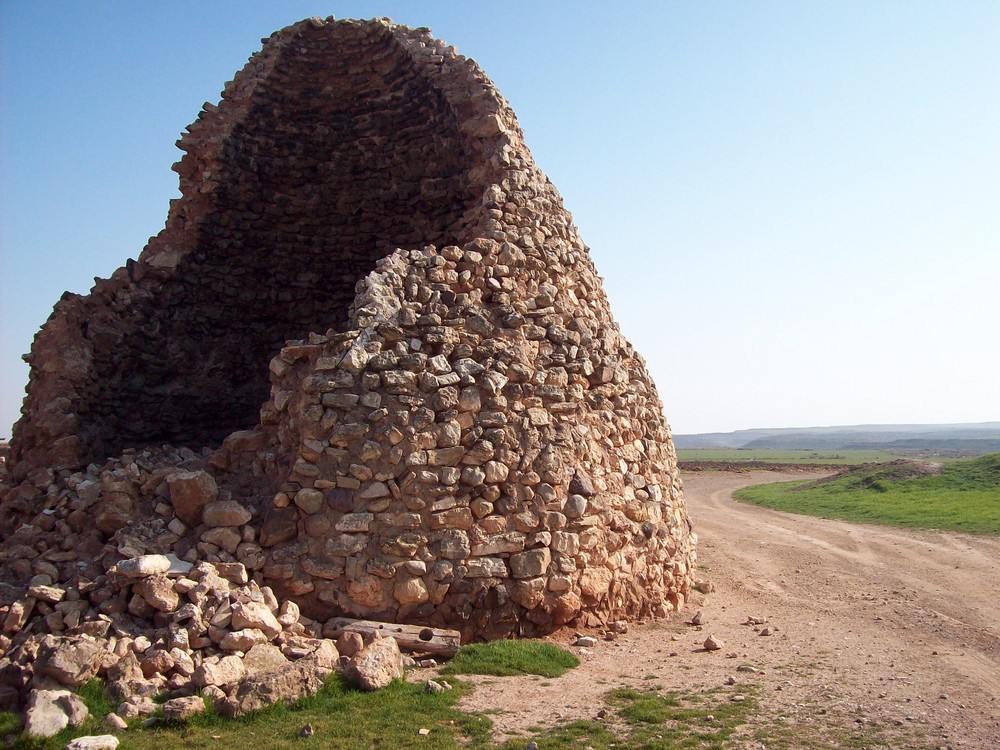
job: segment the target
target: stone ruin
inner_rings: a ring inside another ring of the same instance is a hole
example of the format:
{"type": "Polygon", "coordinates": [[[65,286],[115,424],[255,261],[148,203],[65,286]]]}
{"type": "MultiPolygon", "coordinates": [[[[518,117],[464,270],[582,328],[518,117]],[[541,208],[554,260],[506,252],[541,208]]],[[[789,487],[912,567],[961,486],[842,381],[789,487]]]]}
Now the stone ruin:
{"type": "Polygon", "coordinates": [[[305,20],[273,34],[179,140],[180,198],[171,203],[166,225],[137,258],[96,284],[88,296],[65,293],[32,344],[27,396],[12,438],[3,489],[0,612],[6,648],[26,631],[76,633],[96,616],[116,633],[168,626],[169,615],[113,575],[115,563],[142,555],[171,553],[190,564],[246,571],[248,585],[298,605],[307,631],[338,615],[460,629],[465,640],[546,633],[566,624],[588,627],[664,614],[682,606],[691,585],[696,552],[668,426],[644,362],[619,332],[591,258],[556,190],[535,165],[512,110],[477,64],[421,30],[379,21],[305,20]],[[77,593],[68,599],[23,599],[26,580],[77,593]]]}

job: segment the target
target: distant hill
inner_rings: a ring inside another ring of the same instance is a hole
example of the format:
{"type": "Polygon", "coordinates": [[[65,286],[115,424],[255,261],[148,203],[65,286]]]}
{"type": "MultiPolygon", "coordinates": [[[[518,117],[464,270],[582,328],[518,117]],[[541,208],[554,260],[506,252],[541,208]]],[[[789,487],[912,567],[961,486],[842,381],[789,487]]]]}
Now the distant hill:
{"type": "Polygon", "coordinates": [[[933,453],[974,456],[1000,451],[1000,421],[970,424],[924,425],[866,425],[800,428],[768,428],[741,430],[727,433],[679,434],[672,436],[677,448],[777,449],[788,450],[855,450],[878,449],[906,452],[933,453]]]}

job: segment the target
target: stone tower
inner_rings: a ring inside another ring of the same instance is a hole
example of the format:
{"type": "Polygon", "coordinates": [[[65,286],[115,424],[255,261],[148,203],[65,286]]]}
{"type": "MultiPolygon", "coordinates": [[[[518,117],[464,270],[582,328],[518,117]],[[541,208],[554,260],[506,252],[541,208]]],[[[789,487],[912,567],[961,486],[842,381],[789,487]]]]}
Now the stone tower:
{"type": "Polygon", "coordinates": [[[43,467],[65,475],[133,448],[166,444],[198,449],[222,492],[249,511],[234,520],[242,551],[204,541],[211,530],[195,513],[174,545],[179,554],[241,560],[261,583],[296,601],[314,617],[348,615],[458,627],[470,638],[544,632],[573,621],[591,625],[679,608],[691,584],[694,548],[668,425],[643,361],[618,331],[593,263],[556,190],[535,165],[513,112],[477,64],[429,35],[382,19],[368,22],[309,19],[274,33],[179,140],[181,198],[172,202],[165,227],[141,253],[84,297],[66,293],[32,344],[29,392],[11,443],[14,479],[43,467]]]}

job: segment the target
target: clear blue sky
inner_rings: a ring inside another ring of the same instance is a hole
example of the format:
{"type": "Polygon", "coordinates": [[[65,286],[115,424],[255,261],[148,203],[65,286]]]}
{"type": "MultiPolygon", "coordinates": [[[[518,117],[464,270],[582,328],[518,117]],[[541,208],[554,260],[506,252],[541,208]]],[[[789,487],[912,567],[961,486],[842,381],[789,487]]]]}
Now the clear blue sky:
{"type": "Polygon", "coordinates": [[[42,2],[0,0],[2,80],[2,257],[0,300],[0,437],[7,437],[19,410],[28,371],[19,359],[63,290],[88,293],[95,276],[109,276],[163,227],[169,200],[177,195],[175,139],[273,30],[311,15],[346,17],[386,16],[433,32],[480,63],[514,107],[536,160],[558,187],[592,251],[621,327],[647,360],[675,432],[866,423],[1000,420],[1000,2],[539,2],[191,2],[42,2]]]}

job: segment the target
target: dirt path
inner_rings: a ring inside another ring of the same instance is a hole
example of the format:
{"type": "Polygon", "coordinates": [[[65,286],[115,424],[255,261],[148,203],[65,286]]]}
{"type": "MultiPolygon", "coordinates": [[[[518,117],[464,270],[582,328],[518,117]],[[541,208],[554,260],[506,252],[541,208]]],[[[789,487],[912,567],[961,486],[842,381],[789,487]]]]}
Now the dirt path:
{"type": "MultiPolygon", "coordinates": [[[[797,478],[769,472],[702,472],[685,474],[685,494],[699,540],[700,575],[715,584],[714,593],[698,599],[673,619],[636,626],[613,642],[603,641],[582,656],[583,665],[557,680],[541,681],[537,678],[485,678],[464,705],[471,710],[490,710],[500,737],[570,718],[592,718],[602,706],[602,694],[619,685],[649,685],[653,675],[664,690],[694,691],[721,686],[729,677],[758,686],[761,723],[833,727],[820,733],[828,746],[837,748],[849,734],[877,733],[896,747],[1000,749],[1000,539],[863,526],[780,513],[733,502],[732,490],[751,484],[797,478]],[[749,616],[764,618],[774,634],[766,638],[744,623],[749,616]],[[699,648],[709,632],[724,643],[723,650],[709,653],[699,648]],[[698,629],[684,623],[700,608],[707,623],[698,629]],[[758,673],[736,673],[739,664],[753,664],[758,673]]],[[[762,748],[762,743],[746,738],[741,747],[762,748]]],[[[564,633],[554,640],[566,643],[573,634],[564,633]]]]}

